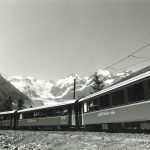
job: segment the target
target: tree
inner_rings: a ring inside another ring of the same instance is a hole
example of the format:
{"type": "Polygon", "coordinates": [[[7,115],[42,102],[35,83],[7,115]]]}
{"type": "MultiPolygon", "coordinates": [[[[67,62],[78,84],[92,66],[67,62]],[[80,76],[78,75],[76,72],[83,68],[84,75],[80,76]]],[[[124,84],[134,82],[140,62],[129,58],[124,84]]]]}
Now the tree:
{"type": "Polygon", "coordinates": [[[11,111],[12,109],[12,98],[9,96],[6,100],[5,98],[4,105],[4,109],[7,111],[11,111]]]}
{"type": "Polygon", "coordinates": [[[17,109],[20,110],[23,108],[24,101],[20,98],[19,100],[18,98],[17,105],[17,109]]]}
{"type": "Polygon", "coordinates": [[[93,85],[91,86],[94,91],[94,93],[99,91],[103,89],[104,85],[104,81],[101,79],[100,78],[98,74],[96,72],[93,77],[93,81],[94,81],[93,85]]]}

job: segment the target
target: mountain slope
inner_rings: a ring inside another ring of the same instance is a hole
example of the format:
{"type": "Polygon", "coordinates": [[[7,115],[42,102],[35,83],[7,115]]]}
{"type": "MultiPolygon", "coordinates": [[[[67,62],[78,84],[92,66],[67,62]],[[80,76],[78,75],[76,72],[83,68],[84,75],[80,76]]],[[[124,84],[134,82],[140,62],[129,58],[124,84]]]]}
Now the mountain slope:
{"type": "Polygon", "coordinates": [[[27,107],[31,106],[32,102],[31,101],[26,95],[21,92],[16,88],[2,76],[0,74],[0,109],[2,109],[4,100],[10,96],[12,98],[13,102],[16,106],[17,103],[17,100],[21,98],[25,101],[25,106],[27,107]]]}
{"type": "MultiPolygon", "coordinates": [[[[17,88],[22,92],[32,99],[35,101],[33,102],[39,103],[36,105],[40,105],[44,102],[46,104],[58,102],[70,99],[72,99],[73,95],[73,83],[75,78],[76,80],[76,99],[81,98],[90,94],[92,91],[91,85],[93,84],[93,74],[89,76],[85,76],[84,78],[80,78],[79,75],[75,74],[71,74],[71,75],[57,81],[50,81],[38,80],[30,76],[15,76],[9,77],[5,76],[6,79],[17,88]]],[[[99,75],[100,79],[104,81],[106,87],[117,81],[130,74],[130,72],[123,72],[116,74],[112,74],[108,71],[104,70],[98,70],[96,73],[99,75]]]]}

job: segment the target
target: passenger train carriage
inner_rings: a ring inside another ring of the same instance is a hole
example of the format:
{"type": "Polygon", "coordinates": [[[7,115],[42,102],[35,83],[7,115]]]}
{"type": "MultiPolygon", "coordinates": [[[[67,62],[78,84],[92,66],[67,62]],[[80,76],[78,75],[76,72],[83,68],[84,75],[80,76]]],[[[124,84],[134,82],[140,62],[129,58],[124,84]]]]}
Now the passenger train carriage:
{"type": "Polygon", "coordinates": [[[95,130],[99,131],[104,130],[119,130],[117,129],[124,130],[150,130],[150,67],[149,67],[137,72],[117,83],[96,93],[90,95],[78,100],[72,100],[61,103],[51,106],[43,106],[32,108],[25,109],[17,111],[1,112],[0,115],[0,129],[6,128],[25,129],[44,129],[67,129],[74,128],[79,129],[79,128],[95,130]]]}
{"type": "Polygon", "coordinates": [[[150,129],[150,71],[148,71],[128,79],[124,81],[117,84],[115,84],[108,88],[104,89],[99,92],[93,94],[79,100],[79,102],[78,102],[80,106],[82,119],[80,121],[80,125],[84,126],[88,128],[103,129],[150,129]]]}
{"type": "Polygon", "coordinates": [[[0,112],[0,129],[5,129],[14,128],[16,124],[16,120],[15,117],[16,111],[8,111],[6,112],[0,112]]]}
{"type": "Polygon", "coordinates": [[[72,126],[74,126],[76,125],[75,120],[75,111],[74,113],[75,107],[75,100],[72,100],[65,102],[51,106],[44,106],[32,108],[24,109],[25,110],[20,110],[17,112],[17,116],[18,120],[17,127],[22,128],[35,128],[39,129],[43,128],[50,129],[57,129],[61,128],[66,129],[72,126]]]}

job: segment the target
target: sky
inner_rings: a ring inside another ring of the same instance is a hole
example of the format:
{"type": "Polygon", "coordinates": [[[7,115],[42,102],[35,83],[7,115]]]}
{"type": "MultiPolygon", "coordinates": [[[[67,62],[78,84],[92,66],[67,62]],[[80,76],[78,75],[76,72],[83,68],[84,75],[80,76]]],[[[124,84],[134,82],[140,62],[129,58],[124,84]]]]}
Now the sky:
{"type": "MultiPolygon", "coordinates": [[[[63,0],[0,0],[0,72],[9,76],[16,75],[29,75],[38,79],[49,80],[57,80],[65,77],[70,74],[75,73],[82,77],[89,75],[100,69],[103,69],[121,59],[146,44],[150,42],[150,1],[142,0],[63,0]]],[[[125,67],[143,59],[139,59],[132,57],[117,66],[113,66],[116,68],[120,68],[125,67]]],[[[139,57],[150,57],[150,47],[147,47],[135,55],[139,57]]],[[[143,66],[149,65],[150,61],[127,69],[135,69],[143,66]]]]}

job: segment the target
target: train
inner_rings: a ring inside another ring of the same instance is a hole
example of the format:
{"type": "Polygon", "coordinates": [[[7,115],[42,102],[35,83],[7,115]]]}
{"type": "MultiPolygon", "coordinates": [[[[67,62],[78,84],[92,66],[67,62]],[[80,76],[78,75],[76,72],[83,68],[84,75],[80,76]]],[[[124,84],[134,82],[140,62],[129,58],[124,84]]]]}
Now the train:
{"type": "Polygon", "coordinates": [[[4,112],[0,112],[0,129],[17,129],[52,130],[79,130],[83,129],[85,130],[106,131],[135,130],[142,130],[150,131],[150,71],[149,66],[148,68],[141,70],[106,88],[93,94],[91,94],[83,98],[79,99],[74,99],[50,106],[42,106],[20,110],[16,110],[4,112]]]}

